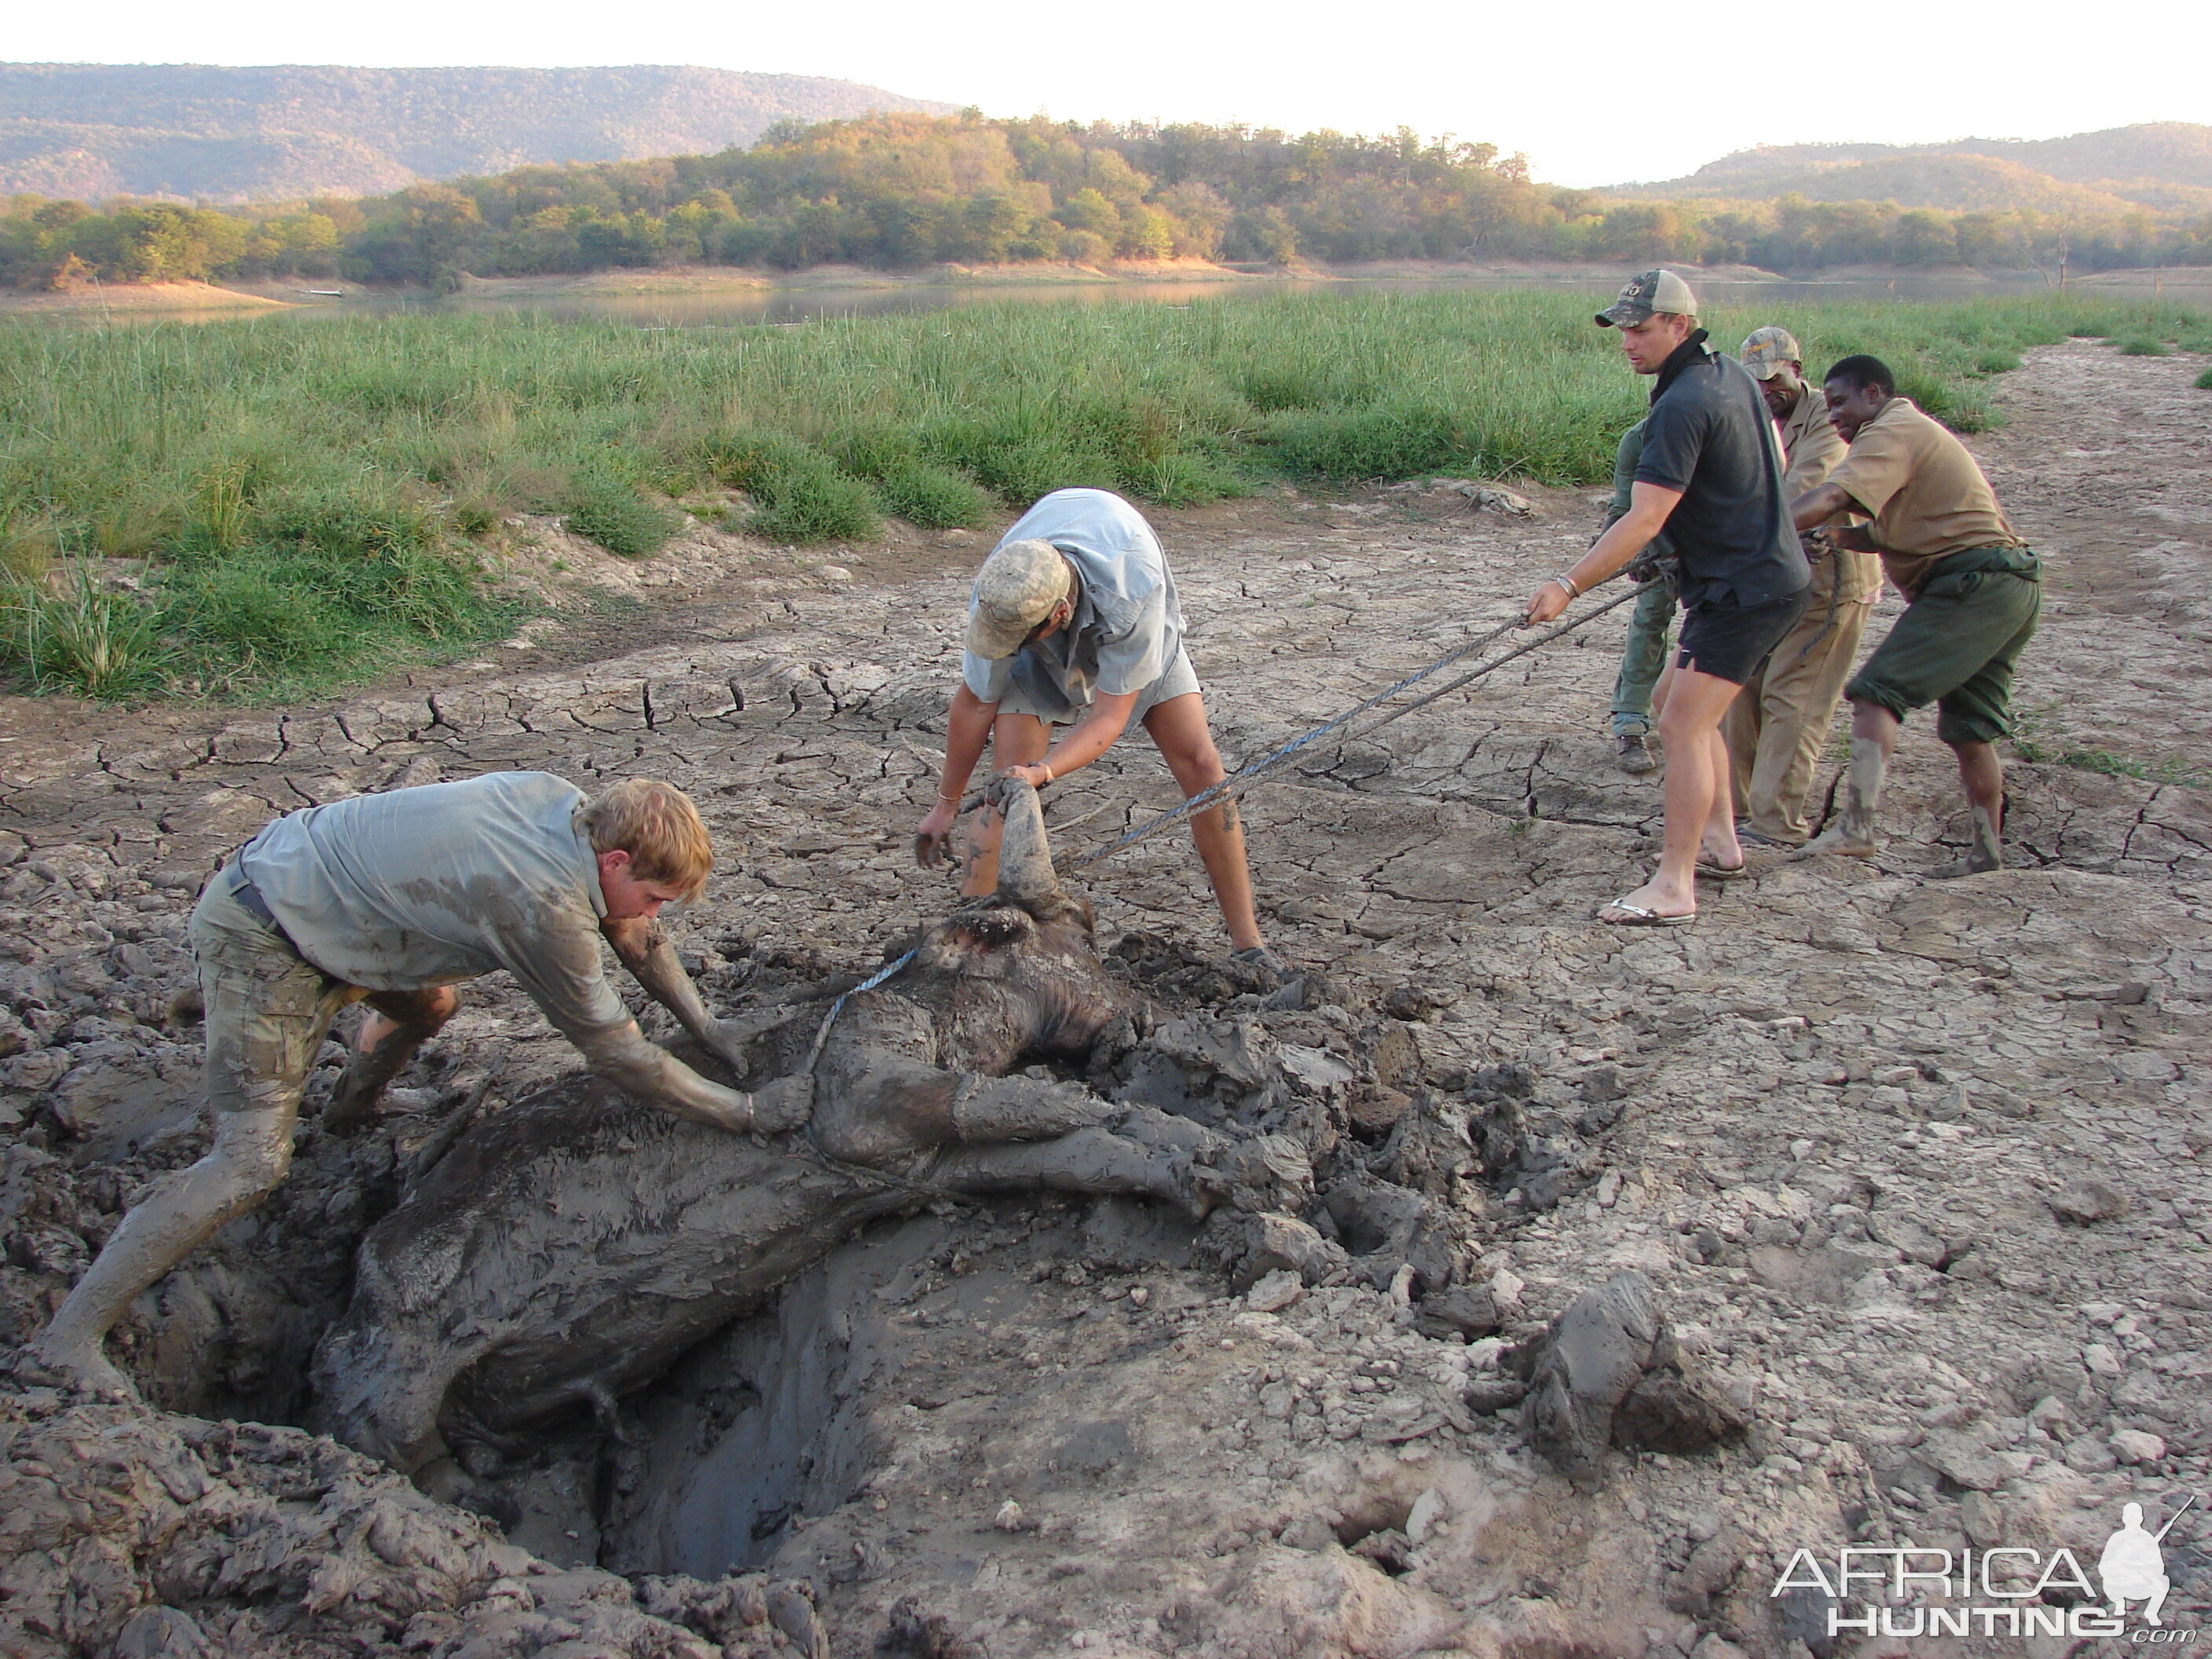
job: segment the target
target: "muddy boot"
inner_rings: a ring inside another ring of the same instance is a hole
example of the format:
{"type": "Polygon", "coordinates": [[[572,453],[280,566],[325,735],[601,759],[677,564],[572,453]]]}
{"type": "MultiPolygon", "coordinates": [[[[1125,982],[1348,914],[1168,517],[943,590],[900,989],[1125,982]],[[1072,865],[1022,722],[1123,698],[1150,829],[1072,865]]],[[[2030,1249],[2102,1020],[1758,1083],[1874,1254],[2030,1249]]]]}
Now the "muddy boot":
{"type": "Polygon", "coordinates": [[[1886,774],[1886,760],[1879,744],[1871,739],[1853,737],[1844,807],[1836,822],[1791,855],[1794,862],[1828,854],[1862,858],[1873,858],[1879,850],[1874,834],[1875,817],[1886,774]]]}
{"type": "Polygon", "coordinates": [[[1966,856],[1938,866],[1929,872],[1929,880],[1949,880],[2003,868],[2000,833],[1984,810],[1978,808],[1972,810],[1973,835],[1966,856]]]}
{"type": "Polygon", "coordinates": [[[1620,733],[1615,739],[1616,764],[1621,771],[1631,775],[1645,775],[1656,769],[1658,763],[1646,732],[1638,731],[1620,733]]]}
{"type": "Polygon", "coordinates": [[[406,1045],[404,1053],[395,1053],[401,1046],[395,1039],[389,1039],[369,1054],[356,1054],[346,1065],[321,1115],[322,1127],[330,1133],[346,1137],[373,1121],[389,1083],[412,1057],[415,1045],[406,1045]]]}

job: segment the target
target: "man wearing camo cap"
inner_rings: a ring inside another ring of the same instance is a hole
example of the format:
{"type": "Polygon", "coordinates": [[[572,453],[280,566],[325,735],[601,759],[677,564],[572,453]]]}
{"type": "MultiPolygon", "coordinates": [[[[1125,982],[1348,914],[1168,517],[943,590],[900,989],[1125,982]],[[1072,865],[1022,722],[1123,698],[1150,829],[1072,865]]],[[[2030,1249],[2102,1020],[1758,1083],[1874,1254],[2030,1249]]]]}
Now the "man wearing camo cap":
{"type": "MultiPolygon", "coordinates": [[[[988,740],[996,768],[1042,787],[1100,758],[1133,720],[1144,726],[1187,799],[1226,777],[1207,722],[1199,682],[1182,644],[1183,623],[1174,581],[1156,532],[1127,501],[1105,490],[1070,488],[1044,496],[1009,530],[981,567],[972,589],[962,678],[951,702],[945,758],[935,805],[917,827],[916,854],[926,866],[946,852],[963,793],[988,740]]],[[[1236,803],[1229,800],[1191,818],[1192,835],[1231,939],[1231,959],[1280,979],[1285,967],[1261,939],[1236,803]]],[[[973,830],[963,892],[981,896],[995,890],[1000,823],[987,809],[973,830]]]]}
{"type": "MultiPolygon", "coordinates": [[[[1812,570],[1812,606],[1753,674],[1722,720],[1743,839],[1758,843],[1795,848],[1810,836],[1804,805],[1881,580],[1875,556],[1836,548],[1824,537],[1802,542],[1812,570]]],[[[1739,358],[1756,381],[1776,423],[1784,459],[1786,496],[1791,502],[1824,483],[1848,448],[1830,422],[1820,391],[1804,382],[1802,349],[1792,333],[1776,325],[1755,329],[1745,340],[1739,358]]]]}

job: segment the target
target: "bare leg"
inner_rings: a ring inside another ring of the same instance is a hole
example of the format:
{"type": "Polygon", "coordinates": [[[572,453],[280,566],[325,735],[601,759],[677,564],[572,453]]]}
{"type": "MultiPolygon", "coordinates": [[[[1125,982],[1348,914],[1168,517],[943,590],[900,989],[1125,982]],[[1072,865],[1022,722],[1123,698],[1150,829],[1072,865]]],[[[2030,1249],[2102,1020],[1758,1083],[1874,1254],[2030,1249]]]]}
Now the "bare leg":
{"type": "MultiPolygon", "coordinates": [[[[1051,744],[1051,726],[1036,716],[1001,713],[993,724],[991,769],[995,772],[1014,766],[1042,763],[1051,744]]],[[[969,830],[968,861],[962,889],[964,896],[985,896],[997,890],[998,855],[1003,825],[997,812],[987,806],[978,811],[969,830]]]]}
{"type": "Polygon", "coordinates": [[[1667,661],[1655,686],[1652,697],[1651,715],[1656,727],[1662,720],[1678,672],[1679,652],[1669,651],[1667,657],[1667,661]]]}
{"type": "MultiPolygon", "coordinates": [[[[1699,842],[1700,860],[1724,869],[1740,869],[1746,861],[1735,831],[1733,762],[1725,734],[1717,726],[1707,738],[1713,777],[1712,800],[1699,842]]],[[[1741,695],[1735,702],[1743,702],[1741,695]]]]}
{"type": "Polygon", "coordinates": [[[356,1037],[355,1057],[347,1066],[323,1115],[323,1126],[332,1133],[348,1134],[370,1120],[386,1086],[412,1059],[422,1044],[440,1031],[459,1007],[459,994],[447,985],[419,990],[372,993],[366,1000],[371,1009],[356,1037]]]}
{"type": "Polygon", "coordinates": [[[299,1081],[294,1080],[285,1103],[258,1109],[239,1109],[219,1114],[214,1146],[198,1163],[163,1177],[129,1213],[33,1348],[38,1358],[103,1392],[132,1395],[135,1390],[101,1350],[105,1335],[136,1297],[227,1224],[254,1206],[283,1179],[290,1161],[299,1081]]]}
{"type": "Polygon", "coordinates": [[[1727,750],[1717,730],[1721,716],[1741,689],[1733,682],[1704,673],[1692,665],[1676,671],[1661,714],[1661,734],[1670,758],[1665,784],[1665,836],[1659,870],[1646,884],[1616,902],[1619,905],[1649,909],[1662,916],[1688,915],[1697,909],[1694,867],[1701,847],[1710,847],[1726,863],[1741,862],[1729,810],[1727,750]]]}
{"type": "MultiPolygon", "coordinates": [[[[1191,818],[1193,838],[1236,951],[1258,947],[1264,943],[1257,921],[1247,854],[1236,803],[1228,800],[1191,818]]],[[[1201,695],[1194,692],[1170,699],[1149,711],[1143,721],[1186,800],[1227,776],[1207,724],[1201,695]]]]}
{"type": "Polygon", "coordinates": [[[291,1159],[293,1132],[301,1088],[337,1011],[352,994],[351,988],[326,979],[283,942],[255,925],[234,926],[225,916],[230,902],[218,895],[203,897],[190,929],[206,1008],[204,1085],[216,1135],[210,1151],[197,1164],[162,1177],[126,1217],[31,1349],[37,1357],[97,1389],[129,1395],[131,1384],[101,1351],[106,1334],[134,1299],[229,1221],[248,1211],[283,1179],[291,1159]]]}
{"type": "Polygon", "coordinates": [[[1952,744],[1970,808],[1972,839],[1967,855],[1930,872],[1931,878],[1946,879],[2002,868],[2002,843],[2003,795],[2002,764],[1992,744],[1961,741],[1952,744]]]}
{"type": "Polygon", "coordinates": [[[1873,857],[1878,849],[1875,836],[1875,817],[1889,761],[1902,723],[1887,708],[1871,702],[1854,702],[1850,744],[1851,755],[1844,805],[1836,822],[1798,852],[1798,859],[1829,853],[1863,858],[1873,857]]]}

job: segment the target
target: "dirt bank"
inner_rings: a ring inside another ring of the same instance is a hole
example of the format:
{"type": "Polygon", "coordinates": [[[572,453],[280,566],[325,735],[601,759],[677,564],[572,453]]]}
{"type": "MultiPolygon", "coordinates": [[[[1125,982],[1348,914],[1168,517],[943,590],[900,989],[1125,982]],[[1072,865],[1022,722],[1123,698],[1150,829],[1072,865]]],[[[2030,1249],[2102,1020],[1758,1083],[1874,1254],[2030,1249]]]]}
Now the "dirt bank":
{"type": "Polygon", "coordinates": [[[137,313],[260,312],[282,307],[287,301],[271,295],[198,282],[100,284],[69,293],[33,293],[0,289],[0,315],[16,314],[71,316],[98,315],[111,313],[137,313]]]}
{"type": "MultiPolygon", "coordinates": [[[[1241,1289],[1137,1206],[1009,1201],[915,1215],[835,1254],[778,1312],[714,1338],[624,1407],[625,1444],[586,1422],[500,1460],[508,1543],[317,1443],[15,1394],[0,1437],[37,1522],[7,1533],[5,1621],[85,1620],[92,1653],[149,1597],[187,1613],[225,1651],[538,1652],[595,1607],[597,1653],[708,1639],[704,1587],[650,1575],[745,1569],[717,1644],[774,1649],[774,1586],[804,1580],[837,1655],[876,1652],[1541,1655],[2064,1654],[2070,1638],[1996,1635],[1835,1644],[1814,1600],[1768,1595],[1794,1552],[1856,1540],[2097,1553],[2132,1500],[2159,1526],[2212,1475],[2207,1054],[2212,1034],[2212,809],[2186,778],[2212,775],[2203,710],[2212,501],[2201,363],[2072,343],[1999,383],[2011,425],[1980,447],[2003,500],[2051,564],[2046,623],[2022,670],[2039,751],[2100,759],[2014,768],[2010,870],[1950,884],[1920,878],[1964,841],[1948,758],[1921,720],[1905,739],[1885,856],[1865,867],[1776,864],[1707,893],[1693,930],[1624,935],[1588,920],[1649,859],[1658,792],[1611,769],[1603,711],[1620,632],[1612,617],[1364,744],[1321,750],[1247,805],[1263,914],[1279,950],[1344,989],[1311,1016],[1258,1011],[1203,975],[1222,945],[1188,843],[1162,836],[1091,873],[1102,939],[1175,955],[1193,1073],[1358,1076],[1388,1048],[1420,1103],[1358,1146],[1379,1179],[1435,1179],[1500,1338],[1466,1344],[1370,1278],[1241,1289]],[[1530,1450],[1500,1350],[1630,1267],[1754,1425],[1717,1454],[1616,1455],[1584,1492],[1530,1450]],[[1472,1180],[1471,1079],[1505,1064],[1528,1073],[1528,1130],[1559,1149],[1549,1183],[1472,1180]],[[275,1519],[224,1531],[225,1491],[275,1519]],[[380,1499],[415,1519],[362,1522],[380,1499]]],[[[623,638],[584,629],[328,709],[47,719],[0,750],[1,1067],[3,1336],[32,1329],[149,1172],[192,1155],[193,1031],[173,1008],[192,887],[270,814],[347,792],[514,766],[673,778],[701,799],[729,862],[682,927],[717,1000],[863,969],[948,898],[905,850],[930,788],[975,538],[832,553],[799,570],[768,549],[693,538],[623,638]]],[[[1595,509],[1561,495],[1530,522],[1467,513],[1459,496],[1381,492],[1333,504],[1284,495],[1163,519],[1218,736],[1232,759],[1285,739],[1496,619],[1589,538],[1595,509]]],[[[358,1145],[306,1128],[288,1187],[141,1304],[125,1355],[173,1413],[297,1415],[303,1354],[345,1291],[348,1243],[396,1200],[447,1114],[473,1097],[495,1111],[573,1060],[509,988],[483,984],[414,1076],[400,1116],[358,1145]]],[[[1079,848],[1171,793],[1140,744],[1057,789],[1052,816],[1079,848]]],[[[2212,1589],[2199,1506],[2166,1538],[2169,1623],[2196,1624],[2212,1589]]]]}

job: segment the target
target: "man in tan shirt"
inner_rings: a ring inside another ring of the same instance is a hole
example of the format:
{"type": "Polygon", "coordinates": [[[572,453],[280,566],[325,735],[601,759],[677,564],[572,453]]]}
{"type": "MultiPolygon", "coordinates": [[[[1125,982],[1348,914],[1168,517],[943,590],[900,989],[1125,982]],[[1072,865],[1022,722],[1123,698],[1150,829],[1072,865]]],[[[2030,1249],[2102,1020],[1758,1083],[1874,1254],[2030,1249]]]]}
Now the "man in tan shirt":
{"type": "Polygon", "coordinates": [[[2040,572],[2036,557],[2009,524],[1973,457],[1954,434],[1895,392],[1893,376],[1878,359],[1864,356],[1845,358],[1829,371],[1823,387],[1828,412],[1851,448],[1825,483],[1794,501],[1791,516],[1800,531],[1809,531],[1844,512],[1870,518],[1869,529],[1831,528],[1822,532],[1830,542],[1875,550],[1909,607],[1844,690],[1855,708],[1845,807],[1837,821],[1802,851],[1870,857],[1876,852],[1873,821],[1896,735],[1906,714],[1933,701],[1939,706],[1938,737],[1954,750],[1972,813],[1972,842],[1966,857],[1930,872],[1948,878],[2002,867],[2002,772],[1994,743],[2010,733],[2009,700],[2014,664],[2038,625],[2040,572]]]}
{"type": "MultiPolygon", "coordinates": [[[[1878,562],[1872,554],[1835,547],[1823,538],[1805,544],[1813,576],[1813,605],[1753,675],[1723,720],[1735,799],[1744,817],[1739,831],[1746,841],[1788,847],[1802,846],[1810,834],[1803,806],[1881,581],[1878,562]]],[[[1769,325],[1746,338],[1739,358],[1755,380],[1776,422],[1786,468],[1785,489],[1792,502],[1826,481],[1848,447],[1831,422],[1821,394],[1804,380],[1800,344],[1787,330],[1769,325]]]]}

